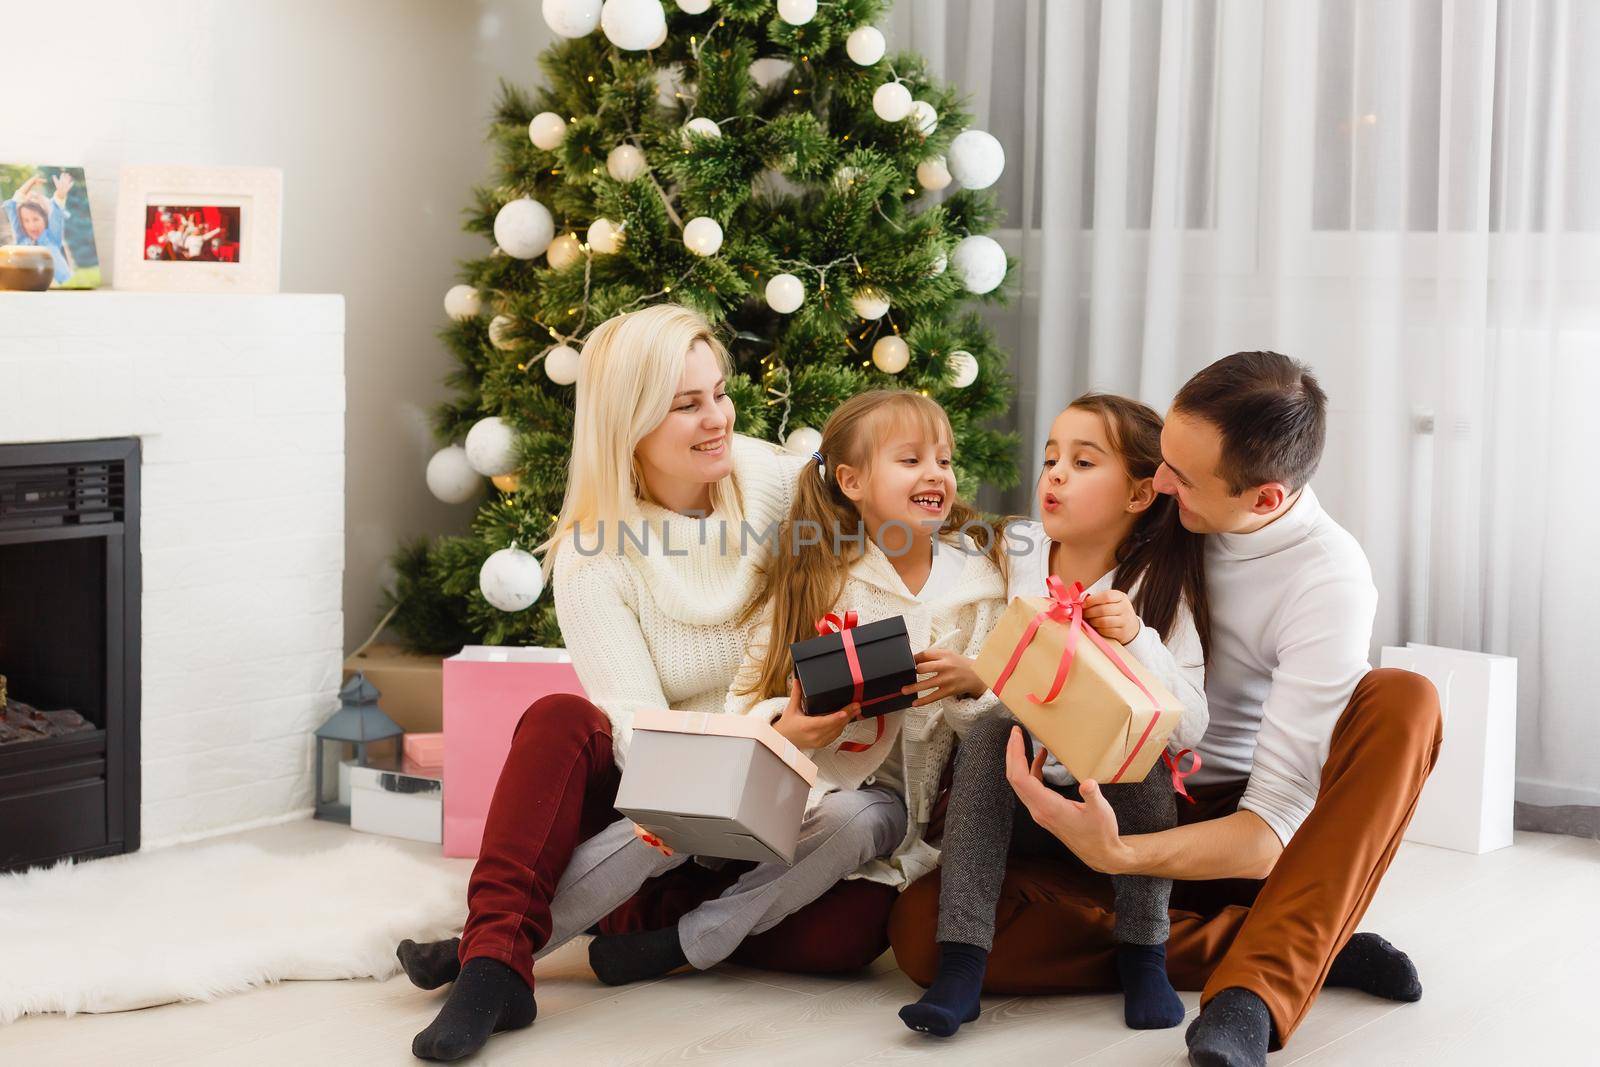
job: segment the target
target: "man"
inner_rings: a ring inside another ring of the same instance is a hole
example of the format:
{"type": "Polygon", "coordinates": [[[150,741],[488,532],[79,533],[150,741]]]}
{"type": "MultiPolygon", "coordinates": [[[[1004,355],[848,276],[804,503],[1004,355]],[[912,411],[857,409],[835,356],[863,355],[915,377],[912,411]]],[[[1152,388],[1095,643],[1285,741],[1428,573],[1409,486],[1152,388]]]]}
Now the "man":
{"type": "MultiPolygon", "coordinates": [[[[1083,782],[1080,803],[1048,789],[1038,779],[1042,752],[1029,768],[1020,731],[1013,731],[1007,776],[1033,818],[1096,872],[1161,876],[1188,883],[1175,886],[1168,969],[1176,985],[1204,983],[1202,1012],[1187,1034],[1191,1063],[1264,1064],[1267,1052],[1288,1040],[1324,983],[1351,986],[1393,999],[1416,1000],[1421,988],[1409,958],[1373,934],[1351,937],[1400,841],[1437,754],[1441,733],[1437,695],[1426,679],[1403,671],[1370,671],[1366,658],[1377,599],[1368,564],[1357,542],[1323,511],[1308,484],[1324,448],[1327,399],[1307,368],[1275,352],[1249,352],[1226,357],[1197,374],[1180,391],[1167,418],[1155,488],[1176,497],[1184,526],[1207,535],[1207,585],[1212,627],[1206,682],[1211,724],[1200,748],[1204,767],[1187,781],[1198,803],[1180,806],[1180,826],[1163,832],[1123,836],[1095,783],[1083,782]]],[[[1034,887],[1002,906],[987,988],[1042,992],[1104,985],[1110,930],[1103,904],[1034,887]]],[[[890,931],[901,965],[916,978],[928,953],[918,918],[936,884],[908,889],[890,931]]]]}

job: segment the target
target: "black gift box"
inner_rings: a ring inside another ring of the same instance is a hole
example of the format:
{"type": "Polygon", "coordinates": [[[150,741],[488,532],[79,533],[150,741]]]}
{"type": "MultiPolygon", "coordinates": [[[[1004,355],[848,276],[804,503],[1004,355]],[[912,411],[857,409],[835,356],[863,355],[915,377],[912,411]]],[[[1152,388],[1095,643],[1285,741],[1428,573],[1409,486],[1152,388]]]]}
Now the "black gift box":
{"type": "MultiPolygon", "coordinates": [[[[903,617],[897,616],[848,629],[855,646],[863,684],[863,717],[873,717],[905,709],[915,701],[915,695],[901,694],[902,688],[917,681],[917,672],[903,617]]],[[[790,645],[794,668],[803,692],[805,711],[808,715],[823,715],[839,710],[853,701],[854,684],[845,652],[843,634],[836,631],[790,645]]]]}

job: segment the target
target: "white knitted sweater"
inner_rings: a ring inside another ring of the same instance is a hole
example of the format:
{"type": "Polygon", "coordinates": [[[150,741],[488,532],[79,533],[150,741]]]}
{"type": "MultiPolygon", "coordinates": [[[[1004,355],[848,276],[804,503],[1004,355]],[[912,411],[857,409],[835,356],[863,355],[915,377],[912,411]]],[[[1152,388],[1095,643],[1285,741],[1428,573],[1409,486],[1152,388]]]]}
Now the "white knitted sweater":
{"type": "MultiPolygon", "coordinates": [[[[628,523],[634,539],[625,539],[620,553],[613,539],[597,553],[594,530],[580,539],[586,556],[570,537],[558,547],[553,573],[557,618],[576,673],[589,700],[606,714],[612,725],[614,759],[620,767],[625,762],[634,712],[643,707],[708,712],[722,712],[728,687],[744,654],[747,631],[736,622],[756,591],[765,546],[728,517],[691,518],[642,500],[628,523]]],[[[799,466],[806,461],[765,442],[737,435],[733,439],[734,475],[743,499],[743,522],[756,534],[781,521],[790,507],[799,466]]]]}
{"type": "MultiPolygon", "coordinates": [[[[887,861],[872,861],[850,876],[903,888],[937,866],[940,852],[923,839],[941,778],[957,737],[964,735],[969,725],[998,706],[991,692],[977,699],[953,698],[883,716],[884,735],[874,743],[878,719],[865,719],[851,725],[830,747],[809,752],[820,773],[810,801],[813,805],[830,791],[862,788],[896,747],[900,746],[908,821],[907,835],[887,861]],[[865,752],[843,752],[838,748],[847,741],[871,745],[865,752]]],[[[973,658],[1005,608],[1005,580],[995,565],[968,542],[963,568],[953,587],[927,602],[920,601],[906,587],[886,555],[869,540],[865,554],[852,567],[835,611],[854,610],[861,625],[898,615],[904,617],[913,654],[937,645],[973,658]]],[[[766,657],[771,618],[769,605],[753,628],[750,645],[728,696],[727,712],[772,718],[785,707],[786,697],[760,699],[736,692],[758,680],[766,657]]],[[[943,546],[940,551],[961,551],[957,544],[943,546]]],[[[787,648],[776,651],[787,658],[787,648]]]]}

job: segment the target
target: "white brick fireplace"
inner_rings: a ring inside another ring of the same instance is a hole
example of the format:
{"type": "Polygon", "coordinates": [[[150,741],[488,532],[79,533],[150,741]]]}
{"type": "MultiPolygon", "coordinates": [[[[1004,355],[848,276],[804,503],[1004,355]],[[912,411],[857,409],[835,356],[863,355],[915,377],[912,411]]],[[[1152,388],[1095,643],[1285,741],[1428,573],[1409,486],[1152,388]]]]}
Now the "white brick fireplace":
{"type": "Polygon", "coordinates": [[[312,808],[312,731],[335,707],[342,660],[341,584],[344,560],[344,303],[338,295],[162,294],[103,291],[86,293],[0,293],[0,444],[136,436],[142,450],[142,832],[144,848],[300,815],[312,808]]]}

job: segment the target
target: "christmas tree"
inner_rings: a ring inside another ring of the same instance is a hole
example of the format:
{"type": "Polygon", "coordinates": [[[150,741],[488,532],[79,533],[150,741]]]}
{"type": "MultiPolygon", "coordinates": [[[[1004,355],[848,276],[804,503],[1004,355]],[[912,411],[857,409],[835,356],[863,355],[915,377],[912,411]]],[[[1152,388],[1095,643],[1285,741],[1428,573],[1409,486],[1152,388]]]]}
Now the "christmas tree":
{"type": "Polygon", "coordinates": [[[983,425],[1011,407],[1005,357],[969,302],[1002,299],[1009,263],[988,232],[998,219],[991,187],[1005,163],[998,140],[969,126],[958,91],[929,77],[916,54],[885,55],[884,0],[675,0],[544,0],[544,18],[563,39],[540,57],[547,84],[531,94],[504,84],[490,135],[496,147],[496,180],[476,191],[466,228],[497,242],[490,254],[463,265],[464,282],[447,293],[445,340],[460,364],[449,380],[458,395],[436,412],[436,433],[447,445],[429,462],[428,485],[443,500],[465,503],[494,481],[467,535],[408,545],[397,554],[394,626],[414,648],[451,652],[465,643],[560,645],[552,604],[526,551],[546,540],[564,494],[579,349],[588,331],[612,315],[666,300],[692,306],[721,327],[737,371],[730,383],[738,430],[809,454],[838,402],[875,386],[917,389],[941,402],[955,427],[957,482],[970,500],[980,485],[1015,485],[1015,436],[983,425]]]}

